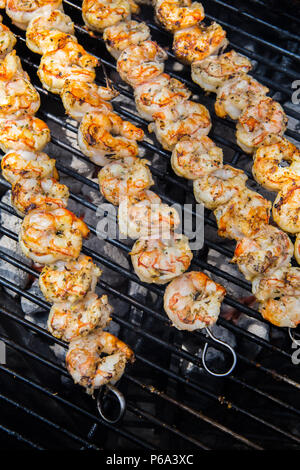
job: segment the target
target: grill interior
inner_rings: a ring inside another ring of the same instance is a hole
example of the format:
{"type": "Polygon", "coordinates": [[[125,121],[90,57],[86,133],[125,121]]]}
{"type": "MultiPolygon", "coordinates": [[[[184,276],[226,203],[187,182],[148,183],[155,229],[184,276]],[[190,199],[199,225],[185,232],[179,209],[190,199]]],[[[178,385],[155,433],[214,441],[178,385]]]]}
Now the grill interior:
{"type": "MultiPolygon", "coordinates": [[[[105,271],[98,284],[99,292],[106,292],[115,308],[112,331],[133,348],[136,354],[136,363],[127,370],[119,385],[127,400],[127,411],[122,422],[115,426],[105,423],[98,415],[95,402],[71,381],[63,365],[64,343],[52,337],[44,328],[49,305],[34,288],[34,281],[40,274],[12,252],[8,240],[17,241],[17,218],[6,194],[11,185],[0,179],[1,199],[0,283],[3,288],[0,294],[0,339],[6,343],[6,364],[1,364],[0,419],[0,448],[130,449],[139,448],[167,450],[202,449],[256,449],[299,448],[300,438],[299,413],[299,369],[291,360],[292,349],[287,330],[274,327],[266,323],[250,303],[251,287],[229,263],[235,246],[232,242],[218,238],[214,218],[209,211],[205,212],[205,245],[199,252],[194,252],[193,268],[202,270],[227,288],[223,312],[213,332],[236,348],[238,363],[232,375],[223,379],[210,377],[201,366],[201,352],[205,342],[212,342],[202,331],[191,334],[170,328],[162,306],[163,288],[140,283],[127,260],[131,245],[125,240],[96,240],[96,225],[106,214],[96,209],[101,200],[96,179],[98,169],[79,151],[76,143],[77,125],[66,117],[59,98],[43,90],[36,74],[40,56],[31,53],[26,47],[23,33],[12,26],[5,14],[3,21],[18,35],[17,52],[41,96],[42,105],[37,115],[48,123],[53,138],[45,151],[56,158],[61,178],[71,189],[70,208],[78,215],[84,215],[92,234],[91,240],[85,243],[83,252],[92,257],[105,271]],[[11,278],[4,270],[19,269],[19,278],[11,278]]],[[[270,95],[282,104],[290,119],[286,135],[299,142],[299,108],[291,102],[293,81],[298,79],[300,55],[299,17],[296,13],[297,2],[283,10],[279,2],[256,0],[226,2],[213,0],[203,2],[207,20],[216,20],[226,29],[232,47],[255,61],[253,76],[270,88],[270,95]]],[[[188,68],[176,62],[170,49],[166,72],[185,82],[194,94],[194,98],[209,107],[213,122],[212,139],[224,149],[224,161],[245,170],[249,178],[249,186],[271,199],[271,195],[257,187],[251,175],[251,159],[240,150],[234,139],[235,124],[229,120],[220,120],[213,112],[213,97],[206,95],[191,81],[188,68]]],[[[131,90],[120,80],[113,60],[107,52],[101,37],[87,32],[83,27],[79,0],[64,1],[64,8],[76,24],[76,33],[80,44],[100,58],[107,74],[121,95],[114,103],[115,112],[146,130],[148,124],[136,114],[131,90]]],[[[194,203],[192,186],[174,175],[169,163],[170,156],[147,133],[147,140],[140,144],[141,151],[152,163],[151,170],[156,180],[154,190],[168,203],[194,203]]],[[[150,27],[153,38],[163,46],[171,47],[171,36],[153,23],[153,9],[144,5],[138,19],[144,19],[150,27]]],[[[223,347],[212,343],[207,358],[210,367],[222,371],[230,364],[230,358],[223,347]]],[[[105,84],[103,69],[98,69],[97,83],[105,84]]],[[[197,216],[193,205],[192,215],[197,216]]]]}

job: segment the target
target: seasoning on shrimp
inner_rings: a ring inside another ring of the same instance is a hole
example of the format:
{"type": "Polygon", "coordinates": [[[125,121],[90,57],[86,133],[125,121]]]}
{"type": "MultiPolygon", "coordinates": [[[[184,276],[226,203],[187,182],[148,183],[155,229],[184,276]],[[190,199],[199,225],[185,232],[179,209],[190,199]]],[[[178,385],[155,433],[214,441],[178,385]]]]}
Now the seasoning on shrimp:
{"type": "Polygon", "coordinates": [[[117,63],[117,70],[123,80],[127,83],[134,87],[138,86],[155,78],[163,72],[164,68],[164,61],[168,58],[166,53],[155,41],[146,41],[137,45],[131,45],[124,50],[119,57],[117,63]]]}
{"type": "Polygon", "coordinates": [[[288,266],[293,255],[293,245],[287,234],[277,228],[270,225],[264,225],[254,236],[244,238],[237,243],[232,262],[237,263],[240,270],[247,280],[251,280],[258,276],[262,276],[271,275],[275,270],[288,266]]]}
{"type": "Polygon", "coordinates": [[[160,112],[153,115],[154,122],[148,125],[150,132],[154,132],[158,140],[166,150],[172,151],[176,144],[181,140],[189,138],[197,139],[202,136],[208,134],[211,128],[211,121],[209,112],[206,107],[196,102],[188,101],[178,103],[173,106],[168,107],[160,112]]]}
{"type": "Polygon", "coordinates": [[[191,63],[192,80],[206,91],[213,92],[217,92],[218,88],[227,82],[231,78],[247,73],[251,70],[252,65],[249,59],[233,50],[219,55],[213,55],[208,57],[203,60],[191,63]]]}
{"type": "Polygon", "coordinates": [[[22,223],[19,238],[20,246],[24,254],[35,262],[41,264],[53,263],[59,260],[63,260],[67,261],[78,257],[82,247],[82,238],[88,236],[89,230],[85,223],[71,212],[64,208],[50,210],[38,209],[33,210],[26,215],[22,223]]]}
{"type": "Polygon", "coordinates": [[[21,119],[15,120],[8,120],[0,122],[0,148],[5,152],[11,150],[39,151],[43,149],[50,140],[50,130],[45,122],[33,116],[27,115],[21,119]]]}
{"type": "Polygon", "coordinates": [[[69,195],[69,191],[67,186],[58,182],[55,178],[46,178],[40,179],[30,176],[26,178],[22,176],[12,185],[12,204],[17,212],[22,216],[34,209],[53,209],[67,206],[69,195]]]}
{"type": "Polygon", "coordinates": [[[238,122],[236,136],[238,145],[247,153],[253,153],[256,148],[270,135],[281,136],[285,131],[287,123],[287,118],[280,104],[269,97],[259,97],[249,105],[240,116],[238,122]]]}
{"type": "Polygon", "coordinates": [[[147,236],[163,236],[163,234],[168,234],[174,231],[180,224],[180,218],[178,213],[175,208],[173,208],[166,204],[162,203],[160,197],[151,191],[145,190],[133,196],[123,199],[119,206],[118,215],[119,229],[122,234],[134,239],[147,236]]]}
{"type": "Polygon", "coordinates": [[[156,18],[162,25],[166,29],[171,32],[197,25],[199,23],[204,19],[204,10],[202,4],[198,2],[193,2],[190,0],[157,0],[155,3],[155,8],[156,18]]]}
{"type": "Polygon", "coordinates": [[[102,194],[108,201],[115,205],[119,205],[122,199],[131,197],[139,194],[143,190],[147,189],[154,184],[151,173],[149,169],[149,160],[141,159],[134,157],[128,157],[121,160],[117,160],[110,163],[100,170],[98,175],[99,183],[99,187],[102,194]]]}
{"type": "Polygon", "coordinates": [[[74,119],[80,122],[86,114],[95,111],[99,111],[106,114],[110,113],[114,110],[109,101],[119,94],[116,91],[110,88],[99,86],[94,83],[90,83],[73,80],[66,80],[61,93],[61,98],[66,112],[74,119]]]}
{"type": "Polygon", "coordinates": [[[127,362],[134,362],[134,353],[126,344],[110,333],[99,330],[97,330],[87,335],[74,339],[70,342],[68,351],[66,357],[66,366],[75,383],[78,383],[86,388],[87,394],[93,394],[94,390],[99,388],[107,383],[115,384],[120,379],[124,372],[127,362]]]}
{"type": "Polygon", "coordinates": [[[68,16],[59,10],[50,10],[45,13],[34,17],[29,24],[26,31],[26,44],[28,48],[34,52],[42,55],[47,52],[53,51],[59,48],[69,40],[77,42],[75,35],[74,24],[69,16],[68,16]]]}
{"type": "Polygon", "coordinates": [[[78,337],[84,336],[91,332],[96,328],[105,328],[110,320],[110,316],[113,310],[109,303],[106,295],[104,295],[100,298],[94,293],[88,293],[84,299],[75,303],[63,302],[56,302],[52,307],[48,319],[48,329],[51,333],[55,337],[63,340],[69,342],[78,337]]]}
{"type": "Polygon", "coordinates": [[[191,27],[176,31],[174,35],[173,48],[175,54],[179,60],[185,63],[190,64],[197,61],[200,61],[211,55],[216,54],[227,46],[228,42],[226,38],[226,31],[217,23],[214,22],[207,26],[199,24],[191,27]]]}
{"type": "Polygon", "coordinates": [[[223,160],[223,152],[221,148],[217,147],[213,141],[205,135],[195,139],[189,139],[178,142],[173,150],[171,158],[171,163],[173,171],[179,176],[192,180],[196,180],[210,173],[219,168],[222,168],[223,160]]]}
{"type": "Polygon", "coordinates": [[[11,151],[7,153],[2,157],[1,164],[2,174],[4,178],[12,184],[16,182],[21,177],[29,177],[31,176],[39,179],[51,177],[58,179],[58,173],[55,167],[55,159],[50,158],[48,155],[42,152],[31,152],[23,150],[11,151]]]}
{"type": "Polygon", "coordinates": [[[241,193],[247,189],[245,185],[247,178],[246,174],[241,170],[239,170],[229,165],[225,165],[211,172],[208,172],[197,179],[195,179],[193,186],[194,194],[196,201],[203,204],[207,208],[213,210],[231,201],[234,197],[238,198],[241,193]]]}
{"type": "Polygon", "coordinates": [[[283,137],[273,135],[268,138],[259,146],[254,155],[254,161],[252,170],[255,180],[265,188],[271,191],[279,191],[296,179],[300,179],[300,151],[294,144],[283,137]]]}
{"type": "Polygon", "coordinates": [[[140,44],[151,39],[149,27],[143,22],[139,22],[132,20],[128,21],[123,21],[115,25],[108,27],[104,30],[103,37],[107,49],[112,56],[117,60],[122,52],[128,47],[132,45],[140,44]]]}
{"type": "Polygon", "coordinates": [[[160,113],[172,106],[178,103],[182,103],[189,99],[191,95],[191,91],[184,85],[184,83],[172,77],[168,74],[162,73],[148,82],[143,83],[135,88],[134,93],[136,107],[141,117],[152,122],[154,114],[160,113]]]}
{"type": "Polygon", "coordinates": [[[44,267],[39,277],[39,285],[42,292],[46,299],[51,303],[60,302],[67,302],[74,303],[82,299],[90,292],[94,292],[98,278],[102,272],[100,268],[94,264],[92,258],[91,258],[80,253],[79,258],[68,261],[58,261],[53,264],[49,264],[44,267]]]}
{"type": "Polygon", "coordinates": [[[165,311],[175,327],[180,330],[186,330],[191,331],[208,327],[212,325],[217,321],[220,311],[220,307],[226,292],[225,288],[212,280],[205,274],[201,272],[193,271],[181,275],[172,281],[167,287],[164,296],[164,307],[165,311]]]}
{"type": "Polygon", "coordinates": [[[130,255],[135,272],[141,281],[149,283],[163,284],[167,283],[187,270],[191,262],[193,256],[189,246],[188,239],[185,235],[173,234],[169,233],[167,237],[163,238],[153,237],[146,237],[138,239],[133,246],[130,255]]]}
{"type": "Polygon", "coordinates": [[[122,118],[116,114],[111,112],[93,111],[84,115],[78,131],[78,141],[80,148],[85,155],[89,156],[92,161],[98,165],[103,166],[110,162],[113,159],[129,157],[134,157],[138,155],[138,148],[137,141],[143,140],[144,136],[144,132],[139,128],[127,121],[122,120],[122,118]]]}

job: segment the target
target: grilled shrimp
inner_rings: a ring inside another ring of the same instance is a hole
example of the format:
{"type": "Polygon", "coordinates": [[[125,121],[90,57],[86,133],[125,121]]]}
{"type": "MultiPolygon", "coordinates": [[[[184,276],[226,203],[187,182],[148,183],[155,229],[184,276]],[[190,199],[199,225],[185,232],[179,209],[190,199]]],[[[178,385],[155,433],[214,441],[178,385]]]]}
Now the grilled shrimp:
{"type": "Polygon", "coordinates": [[[208,174],[223,166],[223,152],[221,148],[217,147],[211,139],[205,135],[196,139],[185,140],[177,143],[173,150],[171,158],[171,163],[173,170],[177,175],[191,180],[195,180],[208,174]]]}
{"type": "Polygon", "coordinates": [[[38,179],[32,176],[26,177],[21,176],[12,186],[12,204],[18,214],[22,216],[34,209],[54,209],[60,207],[66,207],[68,202],[69,194],[68,187],[60,183],[54,178],[48,178],[38,179]]]}
{"type": "Polygon", "coordinates": [[[152,122],[154,114],[162,112],[175,104],[184,102],[191,96],[191,92],[183,83],[176,79],[171,77],[167,74],[163,73],[150,81],[142,84],[135,88],[134,92],[136,107],[141,117],[152,122]]]}
{"type": "Polygon", "coordinates": [[[158,140],[166,150],[172,151],[175,146],[180,140],[188,138],[198,139],[198,138],[208,134],[211,128],[211,122],[209,113],[206,107],[198,103],[190,101],[176,104],[159,113],[154,114],[153,117],[156,121],[148,126],[150,131],[155,133],[158,140]]]}
{"type": "Polygon", "coordinates": [[[231,239],[239,240],[245,237],[251,237],[262,228],[263,225],[268,224],[269,220],[271,203],[257,193],[246,188],[239,194],[226,204],[218,207],[214,212],[218,226],[218,234],[223,237],[231,239]]]}
{"type": "Polygon", "coordinates": [[[272,213],[274,220],[281,229],[288,232],[288,233],[295,234],[300,232],[300,179],[298,178],[297,180],[293,181],[288,185],[283,187],[283,189],[278,193],[273,205],[272,213]]]}
{"type": "Polygon", "coordinates": [[[136,239],[140,237],[159,237],[166,233],[169,233],[179,226],[180,220],[178,213],[175,209],[166,204],[162,203],[160,198],[156,194],[149,190],[145,190],[132,197],[124,198],[119,205],[118,218],[120,232],[125,235],[133,239],[136,239]]]}
{"type": "Polygon", "coordinates": [[[292,143],[283,137],[277,136],[273,136],[270,138],[265,140],[261,146],[259,146],[254,155],[254,163],[252,169],[255,180],[265,188],[271,191],[279,191],[295,179],[300,179],[300,150],[292,143]],[[289,164],[286,166],[282,165],[284,164],[289,164]]]}
{"type": "Polygon", "coordinates": [[[215,104],[215,108],[216,114],[220,117],[225,118],[228,114],[233,120],[237,120],[246,107],[250,105],[254,99],[265,96],[268,93],[269,89],[258,82],[247,74],[244,74],[227,80],[217,91],[217,98],[215,104]]]}
{"type": "Polygon", "coordinates": [[[16,54],[15,50],[10,51],[4,58],[0,58],[0,80],[5,82],[17,77],[21,76],[30,80],[28,74],[23,70],[20,59],[16,54]]]}
{"type": "Polygon", "coordinates": [[[244,238],[237,243],[232,262],[237,264],[244,277],[248,280],[252,280],[256,277],[268,276],[278,269],[288,266],[293,255],[293,245],[287,234],[277,228],[270,225],[266,225],[253,236],[244,238]]]}
{"type": "Polygon", "coordinates": [[[196,25],[192,27],[176,31],[174,36],[173,49],[178,59],[184,63],[190,64],[194,62],[200,61],[211,55],[216,54],[227,46],[228,42],[226,38],[226,33],[219,24],[213,22],[210,26],[200,25],[196,25]]]}
{"type": "Polygon", "coordinates": [[[155,8],[156,18],[163,26],[167,31],[174,32],[178,30],[194,26],[201,22],[204,18],[204,10],[202,4],[197,2],[193,2],[193,4],[191,0],[157,0],[155,4],[155,8]]]}
{"type": "Polygon", "coordinates": [[[151,173],[148,167],[150,161],[143,159],[128,157],[121,160],[117,160],[107,165],[101,169],[98,175],[99,183],[99,187],[102,194],[108,201],[115,205],[119,205],[122,199],[125,198],[137,195],[141,191],[147,189],[154,184],[151,173]]]}
{"type": "Polygon", "coordinates": [[[149,27],[145,23],[132,20],[128,21],[124,21],[117,24],[109,27],[104,30],[103,37],[106,47],[111,55],[117,60],[122,52],[128,47],[134,45],[140,44],[151,39],[149,27]]]}
{"type": "Polygon", "coordinates": [[[202,272],[193,271],[181,275],[175,279],[167,286],[164,296],[164,307],[165,311],[175,327],[180,330],[186,330],[191,331],[204,328],[214,324],[217,320],[220,312],[220,307],[226,292],[225,288],[212,280],[202,272]]]}
{"type": "Polygon", "coordinates": [[[94,111],[100,111],[104,113],[109,113],[113,111],[113,106],[107,102],[116,96],[117,92],[109,88],[96,85],[97,84],[73,80],[66,80],[61,92],[61,98],[66,112],[74,119],[80,122],[83,118],[85,114],[94,111]]]}
{"type": "Polygon", "coordinates": [[[131,157],[135,157],[138,153],[138,149],[137,140],[142,140],[144,136],[143,131],[127,121],[123,121],[121,117],[114,113],[108,112],[93,111],[85,115],[80,125],[78,133],[78,140],[79,146],[83,153],[88,156],[96,164],[102,166],[106,165],[112,159],[131,157]]]}
{"type": "Polygon", "coordinates": [[[296,328],[300,321],[300,297],[288,296],[284,296],[279,299],[270,299],[260,305],[259,310],[263,317],[264,318],[273,324],[280,327],[285,327],[296,328]]]}
{"type": "Polygon", "coordinates": [[[94,390],[109,382],[114,384],[120,379],[125,369],[126,363],[135,361],[133,352],[126,344],[110,333],[99,330],[97,330],[84,337],[77,338],[71,341],[69,347],[66,357],[66,366],[74,381],[85,387],[88,394],[93,394],[94,390]],[[104,358],[101,354],[105,354],[104,358]]]}
{"type": "Polygon", "coordinates": [[[0,81],[0,120],[5,119],[18,119],[23,117],[26,115],[32,115],[36,113],[40,106],[40,98],[39,94],[27,78],[17,75],[8,81],[0,81]]]}
{"type": "Polygon", "coordinates": [[[74,24],[69,16],[68,16],[59,10],[50,10],[48,12],[33,18],[30,22],[26,31],[26,43],[28,48],[34,52],[42,55],[47,52],[53,51],[62,46],[61,45],[62,41],[66,41],[66,36],[69,36],[69,40],[77,42],[75,35],[74,24]]]}
{"type": "Polygon", "coordinates": [[[63,208],[50,210],[37,209],[30,212],[25,217],[22,223],[19,238],[21,248],[24,254],[35,262],[41,264],[45,264],[54,263],[59,260],[70,260],[78,257],[82,247],[82,237],[87,237],[89,230],[85,223],[71,212],[63,208]]]}
{"type": "Polygon", "coordinates": [[[94,292],[98,278],[102,273],[101,269],[96,266],[91,258],[82,254],[77,259],[69,261],[58,261],[54,264],[49,264],[44,267],[39,278],[39,286],[47,301],[52,303],[61,302],[65,302],[74,303],[84,298],[90,292],[94,292]]]}
{"type": "Polygon", "coordinates": [[[4,58],[6,55],[12,51],[16,43],[16,39],[15,35],[11,32],[9,28],[0,22],[0,59],[4,58]]]}
{"type": "Polygon", "coordinates": [[[12,184],[13,184],[21,177],[48,178],[54,177],[54,178],[58,179],[58,174],[55,165],[55,159],[51,159],[47,154],[40,152],[35,153],[22,150],[20,151],[15,151],[9,152],[3,156],[1,163],[2,174],[4,178],[12,184]]]}
{"type": "Polygon", "coordinates": [[[120,55],[117,62],[117,69],[122,79],[127,83],[134,87],[153,79],[162,73],[164,69],[164,62],[167,58],[167,54],[156,42],[147,40],[140,44],[128,46],[120,55]]]}
{"type": "Polygon", "coordinates": [[[52,306],[48,320],[48,329],[51,333],[55,337],[63,340],[69,342],[80,336],[84,336],[91,332],[96,328],[105,328],[110,320],[110,316],[113,310],[109,303],[106,295],[104,295],[100,298],[94,293],[88,293],[84,299],[75,303],[63,302],[57,302],[52,306]]]}
{"type": "Polygon", "coordinates": [[[141,281],[148,283],[165,284],[186,271],[189,267],[193,256],[189,246],[188,237],[174,233],[173,235],[169,234],[167,239],[152,237],[148,237],[138,239],[133,246],[131,253],[131,259],[135,272],[141,281]]]}
{"type": "Polygon", "coordinates": [[[264,302],[270,299],[276,299],[287,296],[298,297],[300,296],[300,268],[287,266],[279,269],[266,277],[258,277],[253,280],[252,287],[252,292],[260,302],[264,302]]]}
{"type": "Polygon", "coordinates": [[[225,165],[210,173],[205,174],[200,178],[195,180],[193,187],[195,199],[200,203],[203,203],[206,208],[213,210],[222,205],[226,204],[246,189],[245,183],[247,179],[246,174],[241,170],[234,168],[229,165],[225,165]]]}
{"type": "Polygon", "coordinates": [[[0,122],[0,147],[4,152],[8,152],[10,150],[41,151],[50,140],[50,130],[45,122],[33,116],[28,115],[23,118],[18,120],[9,120],[0,122]]]}
{"type": "Polygon", "coordinates": [[[60,48],[50,52],[46,52],[42,57],[37,73],[44,87],[49,91],[56,94],[60,93],[66,80],[69,79],[87,82],[93,82],[95,79],[95,72],[94,68],[98,66],[98,59],[85,51],[83,47],[71,40],[69,40],[60,48]]]}
{"type": "Polygon", "coordinates": [[[21,29],[26,30],[30,20],[39,15],[47,14],[49,11],[58,10],[63,11],[62,0],[33,0],[29,1],[25,0],[6,0],[6,13],[11,19],[14,24],[21,29]]]}
{"type": "Polygon", "coordinates": [[[246,57],[232,50],[229,52],[208,57],[198,62],[193,62],[191,66],[192,77],[193,81],[206,91],[213,92],[217,92],[217,89],[230,79],[237,76],[241,75],[250,71],[252,67],[250,60],[246,57]]]}
{"type": "Polygon", "coordinates": [[[247,153],[251,153],[270,135],[282,135],[286,128],[287,122],[287,118],[280,104],[269,97],[260,97],[251,103],[244,111],[239,118],[238,122],[236,135],[239,146],[247,153]]]}
{"type": "Polygon", "coordinates": [[[131,11],[130,2],[126,0],[84,0],[82,4],[82,16],[85,23],[90,29],[101,32],[106,28],[116,24],[122,21],[130,20],[131,16],[131,11]]]}

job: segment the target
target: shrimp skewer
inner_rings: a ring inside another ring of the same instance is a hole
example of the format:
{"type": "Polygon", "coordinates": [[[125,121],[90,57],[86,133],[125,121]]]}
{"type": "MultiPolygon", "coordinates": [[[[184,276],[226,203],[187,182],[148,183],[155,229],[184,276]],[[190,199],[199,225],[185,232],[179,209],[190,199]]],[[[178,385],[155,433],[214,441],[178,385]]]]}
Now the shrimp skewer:
{"type": "MultiPolygon", "coordinates": [[[[39,285],[46,298],[53,303],[48,320],[48,329],[56,337],[66,341],[75,341],[97,329],[97,337],[103,339],[102,343],[98,342],[94,352],[98,355],[100,344],[104,353],[111,356],[100,360],[103,368],[96,371],[95,387],[121,377],[128,359],[133,360],[133,353],[126,345],[108,333],[100,332],[110,321],[112,310],[106,295],[98,298],[94,292],[101,270],[92,262],[91,258],[81,255],[82,238],[87,237],[89,230],[86,224],[66,208],[69,192],[67,187],[59,183],[54,160],[39,151],[50,140],[50,132],[46,124],[34,117],[25,114],[34,114],[39,106],[34,101],[38,95],[29,82],[27,74],[22,71],[19,58],[14,53],[8,54],[0,64],[0,118],[9,117],[7,121],[1,120],[1,130],[0,145],[4,150],[13,149],[3,157],[1,164],[6,179],[12,183],[12,202],[19,215],[25,215],[19,236],[20,246],[24,254],[37,264],[46,264],[39,279],[39,285]],[[8,104],[4,103],[4,94],[11,100],[8,104]],[[99,376],[102,371],[105,375],[101,381],[99,376]]],[[[93,81],[92,67],[96,65],[78,44],[76,38],[69,34],[73,32],[73,25],[68,17],[60,12],[48,10],[46,14],[38,17],[32,16],[31,29],[28,38],[36,52],[43,53],[50,47],[44,56],[44,66],[40,70],[42,79],[49,80],[49,88],[53,87],[56,92],[60,91],[63,79],[65,101],[69,106],[68,111],[80,120],[86,111],[102,110],[111,112],[112,108],[106,101],[115,96],[113,90],[82,83],[76,84],[71,82],[65,83],[66,76],[72,79],[79,77],[84,80],[93,81]],[[45,76],[47,60],[52,72],[59,71],[57,76],[51,83],[51,77],[45,76]],[[62,63],[69,52],[69,62],[62,63]],[[94,93],[91,97],[90,90],[94,93]]],[[[115,116],[114,126],[122,126],[122,132],[132,139],[143,138],[143,133],[134,126],[115,116]]]]}

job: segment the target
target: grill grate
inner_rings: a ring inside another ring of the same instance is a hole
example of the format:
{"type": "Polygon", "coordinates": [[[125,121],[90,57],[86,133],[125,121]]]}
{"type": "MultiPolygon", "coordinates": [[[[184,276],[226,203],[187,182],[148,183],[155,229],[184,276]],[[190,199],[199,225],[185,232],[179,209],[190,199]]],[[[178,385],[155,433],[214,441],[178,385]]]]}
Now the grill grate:
{"type": "MultiPolygon", "coordinates": [[[[43,448],[102,448],[191,449],[225,448],[246,449],[274,448],[280,443],[281,448],[298,448],[300,441],[300,430],[297,423],[300,412],[298,392],[300,386],[297,368],[291,364],[290,340],[285,331],[270,327],[270,342],[224,316],[217,323],[235,337],[238,365],[233,375],[223,379],[213,379],[202,371],[199,350],[206,342],[213,344],[201,331],[189,334],[171,329],[167,318],[162,312],[162,287],[147,285],[147,297],[140,297],[139,291],[144,285],[131,270],[94,249],[85,246],[83,252],[121,277],[123,283],[121,289],[100,278],[98,287],[129,307],[124,316],[118,308],[112,319],[122,329],[119,336],[135,348],[137,362],[125,375],[119,386],[127,396],[128,410],[121,425],[112,427],[98,417],[94,402],[72,384],[64,368],[48,348],[48,344],[66,347],[63,342],[54,338],[43,328],[24,318],[18,303],[4,296],[0,312],[2,316],[0,338],[7,346],[7,365],[0,365],[2,390],[0,394],[1,410],[6,407],[0,427],[4,442],[12,446],[43,448]],[[25,425],[20,425],[17,415],[24,414],[25,425]],[[256,348],[256,355],[251,354],[250,346],[256,348]]],[[[292,120],[299,120],[300,113],[290,105],[292,81],[298,78],[296,67],[300,59],[300,36],[296,34],[297,19],[291,14],[274,9],[270,14],[265,3],[259,0],[226,3],[219,0],[211,0],[204,3],[208,19],[217,21],[228,30],[232,47],[256,61],[254,76],[269,87],[272,95],[281,103],[292,120]],[[278,14],[289,19],[289,30],[282,28],[278,14]]],[[[28,73],[41,95],[42,105],[38,115],[48,123],[52,133],[51,148],[58,152],[57,167],[61,173],[94,190],[98,190],[98,183],[74,170],[64,159],[70,155],[83,162],[90,161],[55,129],[61,128],[74,137],[78,130],[64,115],[59,99],[41,88],[36,75],[39,57],[29,52],[19,30],[14,30],[19,37],[18,52],[28,73]]],[[[203,249],[194,256],[193,266],[212,274],[218,282],[226,283],[230,293],[225,299],[227,306],[266,324],[256,311],[238,298],[236,292],[250,293],[252,287],[239,276],[212,264],[206,254],[213,251],[230,261],[234,245],[211,236],[217,225],[208,211],[204,221],[208,231],[203,249]]],[[[186,67],[174,68],[174,56],[170,51],[166,71],[186,84],[211,111],[214,127],[211,137],[224,148],[226,162],[245,169],[251,181],[250,163],[234,141],[234,123],[215,117],[212,108],[212,99],[204,95],[190,79],[186,67]]],[[[65,10],[77,24],[76,28],[79,41],[89,51],[100,57],[117,90],[130,102],[115,104],[116,112],[146,129],[147,123],[136,114],[129,89],[123,83],[116,83],[116,67],[107,53],[100,37],[90,35],[82,26],[80,5],[65,0],[65,10]]],[[[146,157],[154,161],[151,170],[157,181],[155,189],[166,203],[190,202],[192,188],[174,175],[168,165],[169,154],[150,141],[141,142],[146,157]],[[176,184],[176,198],[172,195],[176,184]]],[[[48,303],[0,275],[0,285],[47,310],[48,303]]],[[[26,271],[34,280],[39,273],[0,248],[0,258],[13,266],[26,271]]],[[[84,195],[72,193],[71,198],[77,205],[77,214],[85,208],[95,213],[97,206],[84,195]]],[[[170,46],[170,36],[147,20],[155,38],[162,44],[170,46]]],[[[131,249],[120,240],[107,240],[109,244],[127,254],[131,249]]],[[[17,240],[17,234],[2,225],[0,233],[12,240],[17,240]]],[[[0,202],[1,211],[14,216],[14,210],[4,202],[0,202]]],[[[300,142],[300,137],[295,126],[285,134],[300,142]]],[[[141,18],[152,18],[152,10],[144,6],[141,18]]],[[[3,194],[10,186],[1,180],[3,194]]],[[[213,343],[214,350],[223,351],[223,347],[213,343]]],[[[97,81],[105,83],[100,72],[97,81]]],[[[95,227],[89,225],[92,234],[96,233],[95,227]]],[[[9,25],[9,19],[5,17],[4,22],[9,25]]]]}

